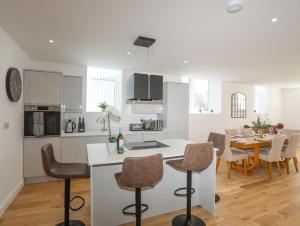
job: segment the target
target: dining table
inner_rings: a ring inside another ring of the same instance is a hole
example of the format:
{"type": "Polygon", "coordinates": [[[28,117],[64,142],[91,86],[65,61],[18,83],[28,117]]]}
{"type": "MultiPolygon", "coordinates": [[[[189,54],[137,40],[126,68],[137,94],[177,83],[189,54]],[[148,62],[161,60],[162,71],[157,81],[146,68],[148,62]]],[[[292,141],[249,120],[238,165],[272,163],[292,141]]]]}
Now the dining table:
{"type": "MultiPolygon", "coordinates": [[[[260,138],[258,135],[246,137],[240,136],[233,136],[231,139],[231,147],[239,149],[240,151],[244,151],[245,153],[251,150],[253,150],[253,160],[250,164],[249,160],[246,167],[246,174],[249,175],[253,175],[253,170],[261,166],[261,162],[259,158],[261,148],[270,148],[272,145],[272,140],[274,136],[274,134],[265,134],[263,138],[260,138]]],[[[242,173],[245,173],[244,166],[234,162],[232,165],[232,169],[238,171],[242,173]]],[[[285,144],[288,144],[288,139],[286,139],[285,144]]]]}

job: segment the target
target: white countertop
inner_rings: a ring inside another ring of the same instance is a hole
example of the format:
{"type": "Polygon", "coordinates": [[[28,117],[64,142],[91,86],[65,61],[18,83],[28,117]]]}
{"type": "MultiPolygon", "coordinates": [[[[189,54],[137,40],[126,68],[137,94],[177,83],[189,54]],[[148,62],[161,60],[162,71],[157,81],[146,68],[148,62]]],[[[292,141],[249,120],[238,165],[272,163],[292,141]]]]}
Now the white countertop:
{"type": "MultiPolygon", "coordinates": [[[[65,133],[62,129],[61,133],[61,137],[77,137],[94,136],[108,136],[108,131],[94,130],[87,131],[83,132],[81,132],[65,133]]],[[[167,131],[168,130],[164,129],[161,131],[130,131],[127,129],[123,130],[123,132],[124,135],[135,134],[148,134],[167,133],[167,131]]]]}
{"type": "Polygon", "coordinates": [[[109,165],[122,164],[123,160],[127,157],[142,157],[156,154],[161,153],[164,159],[182,157],[184,153],[186,145],[195,142],[179,139],[164,139],[160,140],[156,140],[171,147],[157,148],[150,149],[132,150],[128,150],[125,148],[124,154],[109,154],[106,149],[106,144],[104,143],[91,144],[87,144],[88,159],[88,164],[91,166],[102,166],[109,165]]]}

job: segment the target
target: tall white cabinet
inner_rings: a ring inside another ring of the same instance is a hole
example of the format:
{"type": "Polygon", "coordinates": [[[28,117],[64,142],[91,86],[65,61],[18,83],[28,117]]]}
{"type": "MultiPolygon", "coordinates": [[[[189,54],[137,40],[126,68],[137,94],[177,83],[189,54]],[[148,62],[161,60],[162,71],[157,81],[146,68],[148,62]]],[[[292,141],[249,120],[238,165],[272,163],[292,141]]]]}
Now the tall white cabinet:
{"type": "Polygon", "coordinates": [[[163,120],[168,131],[168,138],[177,138],[188,139],[189,115],[189,84],[184,83],[166,82],[163,87],[163,94],[164,98],[163,101],[164,109],[164,113],[159,116],[163,120]]]}

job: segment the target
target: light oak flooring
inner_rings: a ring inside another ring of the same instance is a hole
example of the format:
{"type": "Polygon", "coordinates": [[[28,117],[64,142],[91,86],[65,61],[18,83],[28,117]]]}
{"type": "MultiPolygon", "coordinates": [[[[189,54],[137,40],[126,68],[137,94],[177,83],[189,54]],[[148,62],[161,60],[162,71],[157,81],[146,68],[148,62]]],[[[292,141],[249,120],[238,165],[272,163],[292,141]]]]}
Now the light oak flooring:
{"type": "MultiPolygon", "coordinates": [[[[281,225],[288,226],[300,226],[300,175],[295,173],[294,167],[291,163],[291,175],[287,177],[285,169],[282,169],[282,177],[278,176],[277,170],[273,166],[273,180],[269,182],[266,168],[256,170],[254,176],[245,176],[239,173],[233,172],[230,180],[227,180],[226,163],[221,162],[220,172],[217,178],[217,190],[221,197],[221,201],[217,204],[216,217],[211,216],[199,207],[193,207],[193,214],[203,218],[207,225],[214,226],[277,226],[281,225]]],[[[0,220],[0,226],[52,226],[63,220],[63,182],[51,182],[42,184],[28,185],[25,186],[0,220]]],[[[87,225],[90,225],[90,217],[89,180],[77,180],[72,183],[72,189],[73,195],[79,194],[86,198],[86,207],[79,211],[71,213],[71,217],[85,221],[87,225]]],[[[183,210],[144,220],[142,225],[153,226],[166,226],[171,225],[171,221],[174,216],[183,212],[183,210]]],[[[127,226],[135,224],[127,224],[127,226]]]]}

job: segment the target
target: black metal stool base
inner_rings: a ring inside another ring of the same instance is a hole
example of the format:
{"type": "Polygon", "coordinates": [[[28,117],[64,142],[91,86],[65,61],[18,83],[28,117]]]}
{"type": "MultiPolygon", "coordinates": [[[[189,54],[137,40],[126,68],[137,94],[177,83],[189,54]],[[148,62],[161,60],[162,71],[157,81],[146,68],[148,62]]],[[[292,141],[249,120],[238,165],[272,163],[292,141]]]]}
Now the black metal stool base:
{"type": "MultiPolygon", "coordinates": [[[[183,188],[179,188],[174,191],[174,195],[176,196],[183,197],[187,197],[187,189],[189,188],[185,187],[181,187],[183,188]],[[185,189],[186,193],[179,193],[183,191],[184,191],[185,189]]],[[[191,194],[195,193],[195,189],[193,188],[191,188],[191,194]]]]}
{"type": "MultiPolygon", "coordinates": [[[[133,207],[136,207],[136,204],[132,204],[130,205],[129,205],[124,208],[123,209],[122,211],[124,215],[136,215],[136,212],[130,212],[127,210],[133,207]]],[[[150,207],[146,204],[141,204],[141,213],[142,213],[148,210],[149,208],[150,207]]]]}
{"type": "MultiPolygon", "coordinates": [[[[85,225],[82,221],[76,220],[70,220],[69,222],[69,226],[85,226],[85,225]]],[[[65,222],[62,222],[56,225],[57,226],[65,226],[65,222]]]]}
{"type": "Polygon", "coordinates": [[[173,218],[172,222],[172,226],[206,226],[205,222],[199,218],[195,216],[193,216],[192,214],[191,219],[188,223],[187,221],[186,223],[187,215],[179,215],[174,218],[173,218]]]}
{"type": "Polygon", "coordinates": [[[220,196],[217,194],[215,194],[215,203],[218,203],[220,200],[220,196]]]}

